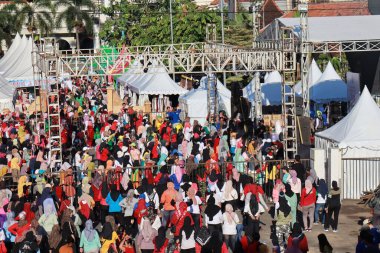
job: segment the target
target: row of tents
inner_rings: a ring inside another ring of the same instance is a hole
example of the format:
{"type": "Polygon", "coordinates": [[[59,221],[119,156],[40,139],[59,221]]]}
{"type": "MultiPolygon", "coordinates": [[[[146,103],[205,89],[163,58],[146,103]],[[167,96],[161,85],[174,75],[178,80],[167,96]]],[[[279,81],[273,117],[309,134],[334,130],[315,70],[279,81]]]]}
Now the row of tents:
{"type": "MultiPolygon", "coordinates": [[[[321,71],[315,61],[313,60],[309,70],[307,80],[309,87],[310,100],[311,100],[317,103],[327,103],[333,101],[347,101],[347,86],[346,84],[337,73],[331,63],[331,62],[328,63],[323,73],[321,71]]],[[[282,105],[282,77],[278,71],[275,71],[268,74],[264,77],[264,83],[261,84],[261,91],[262,103],[264,106],[277,105],[282,105]]],[[[243,97],[253,104],[255,101],[255,90],[254,83],[253,81],[243,88],[243,97]]],[[[302,96],[302,83],[298,82],[294,88],[297,96],[302,96]]],[[[290,91],[290,87],[286,86],[287,91],[290,91]]]]}

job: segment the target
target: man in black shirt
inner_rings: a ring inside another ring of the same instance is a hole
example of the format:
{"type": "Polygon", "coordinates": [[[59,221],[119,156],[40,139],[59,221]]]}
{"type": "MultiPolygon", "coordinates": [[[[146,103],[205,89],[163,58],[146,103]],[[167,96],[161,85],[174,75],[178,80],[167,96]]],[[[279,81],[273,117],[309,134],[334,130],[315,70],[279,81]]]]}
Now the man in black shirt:
{"type": "Polygon", "coordinates": [[[295,162],[291,168],[297,172],[297,177],[301,180],[302,186],[304,186],[305,180],[306,170],[302,163],[301,165],[300,157],[301,156],[297,155],[295,157],[295,162]]]}

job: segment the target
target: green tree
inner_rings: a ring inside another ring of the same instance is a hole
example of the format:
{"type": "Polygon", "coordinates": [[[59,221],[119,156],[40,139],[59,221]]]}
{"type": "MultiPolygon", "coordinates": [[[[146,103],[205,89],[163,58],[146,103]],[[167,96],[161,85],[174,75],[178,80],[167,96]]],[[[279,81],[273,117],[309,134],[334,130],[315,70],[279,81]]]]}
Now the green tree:
{"type": "Polygon", "coordinates": [[[93,20],[91,14],[95,8],[95,6],[92,0],[60,0],[55,3],[55,9],[59,11],[62,7],[64,11],[60,11],[56,17],[56,23],[59,28],[64,23],[65,23],[69,31],[73,31],[75,28],[77,49],[80,49],[79,42],[79,33],[85,31],[91,34],[93,30],[93,20]]]}
{"type": "Polygon", "coordinates": [[[10,4],[6,5],[3,10],[7,13],[9,20],[15,22],[12,26],[15,26],[15,29],[10,29],[20,31],[23,25],[27,25],[27,29],[30,33],[37,32],[45,35],[49,34],[52,30],[54,26],[54,20],[53,16],[54,10],[53,6],[49,0],[36,0],[32,2],[21,0],[15,0],[10,4]]]}
{"type": "MultiPolygon", "coordinates": [[[[126,0],[122,0],[120,4],[113,5],[108,8],[104,8],[103,12],[110,17],[101,28],[100,35],[101,39],[110,45],[119,46],[122,44],[135,45],[147,45],[170,44],[171,40],[169,0],[158,0],[153,3],[146,1],[140,1],[137,3],[130,3],[126,0]]],[[[206,34],[206,23],[219,23],[220,18],[217,12],[199,8],[192,2],[188,0],[172,0],[173,26],[174,43],[180,43],[199,42],[204,41],[206,34]]]]}
{"type": "MultiPolygon", "coordinates": [[[[4,11],[0,13],[0,41],[5,41],[8,48],[11,44],[14,36],[13,35],[20,31],[22,27],[22,24],[20,24],[17,18],[17,15],[13,13],[4,11]]],[[[2,51],[1,44],[0,42],[0,52],[2,51]]]]}

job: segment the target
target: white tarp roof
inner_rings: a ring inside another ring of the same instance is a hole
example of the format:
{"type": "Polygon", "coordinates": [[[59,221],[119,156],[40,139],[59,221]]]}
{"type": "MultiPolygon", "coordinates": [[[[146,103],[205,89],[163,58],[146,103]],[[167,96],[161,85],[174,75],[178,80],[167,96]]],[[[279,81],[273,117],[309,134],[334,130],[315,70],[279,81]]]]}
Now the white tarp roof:
{"type": "Polygon", "coordinates": [[[7,59],[2,65],[0,69],[0,74],[2,74],[5,79],[6,77],[5,73],[9,71],[16,66],[19,58],[22,55],[25,48],[28,42],[28,40],[26,36],[22,36],[21,40],[16,44],[18,45],[16,50],[12,52],[7,52],[5,56],[4,56],[5,58],[8,54],[12,53],[11,57],[7,58],[7,59]]]}
{"type": "Polygon", "coordinates": [[[348,115],[336,124],[324,131],[316,133],[316,137],[335,142],[341,149],[347,148],[354,149],[363,149],[376,150],[380,151],[380,109],[373,99],[367,87],[365,87],[359,99],[348,115]]]}
{"type": "Polygon", "coordinates": [[[340,77],[336,72],[330,61],[329,61],[325,70],[320,78],[317,83],[312,86],[309,91],[310,95],[310,99],[319,103],[334,101],[347,101],[347,85],[340,77]]]}
{"type": "Polygon", "coordinates": [[[4,77],[8,80],[33,79],[33,71],[32,60],[33,42],[32,38],[29,38],[25,46],[14,65],[3,74],[4,77]]]}
{"type": "MultiPolygon", "coordinates": [[[[273,105],[282,105],[282,77],[278,71],[274,71],[269,74],[266,79],[264,77],[265,83],[261,84],[261,89],[262,105],[266,106],[273,105]]],[[[249,102],[254,103],[255,99],[255,95],[254,78],[247,86],[243,88],[243,97],[247,99],[249,102]]],[[[290,88],[286,85],[287,92],[290,92],[290,88]]]]}
{"type": "MultiPolygon", "coordinates": [[[[320,69],[314,59],[313,58],[311,65],[309,69],[307,80],[308,82],[309,88],[316,84],[322,75],[322,73],[320,69]]],[[[296,93],[296,94],[301,95],[302,93],[302,83],[301,81],[297,83],[294,88],[296,93]]]]}
{"type": "Polygon", "coordinates": [[[15,86],[14,88],[5,78],[0,75],[0,109],[1,111],[6,108],[7,108],[13,111],[14,107],[13,102],[13,98],[15,90],[15,86]]]}
{"type": "MultiPolygon", "coordinates": [[[[309,41],[315,42],[332,41],[350,41],[354,40],[358,41],[363,40],[371,40],[380,39],[380,15],[370,15],[366,16],[346,16],[324,17],[308,17],[309,37],[309,41]]],[[[279,18],[278,20],[283,26],[294,27],[295,34],[299,37],[300,31],[300,18],[279,18]]]]}
{"type": "MultiPolygon", "coordinates": [[[[200,84],[197,89],[193,89],[183,95],[179,97],[179,103],[186,104],[187,108],[187,116],[193,119],[203,119],[202,124],[208,115],[207,106],[208,89],[207,88],[208,77],[206,76],[200,80],[200,84]]],[[[217,90],[218,98],[219,110],[224,110],[230,118],[231,114],[231,91],[227,88],[217,79],[217,90]]]]}
{"type": "Polygon", "coordinates": [[[143,95],[180,95],[184,94],[188,91],[181,87],[172,80],[169,75],[166,71],[164,67],[159,65],[150,67],[147,73],[141,72],[143,73],[138,73],[134,74],[132,78],[128,79],[125,84],[127,85],[130,90],[138,94],[143,95]]]}
{"type": "Polygon", "coordinates": [[[20,33],[17,33],[10,47],[5,54],[0,60],[0,70],[1,70],[6,66],[7,66],[9,60],[13,58],[16,51],[17,51],[22,39],[21,38],[19,34],[20,33]]]}

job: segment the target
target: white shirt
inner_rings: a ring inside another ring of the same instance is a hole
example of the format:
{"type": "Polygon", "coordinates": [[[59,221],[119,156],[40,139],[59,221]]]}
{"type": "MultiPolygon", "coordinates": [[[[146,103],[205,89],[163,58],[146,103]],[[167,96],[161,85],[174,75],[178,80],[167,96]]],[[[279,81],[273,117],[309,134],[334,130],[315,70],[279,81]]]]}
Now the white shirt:
{"type": "Polygon", "coordinates": [[[181,249],[183,250],[195,248],[195,242],[194,235],[194,231],[193,231],[188,239],[186,239],[186,235],[184,231],[182,231],[182,232],[181,249]]]}
{"type": "Polygon", "coordinates": [[[228,215],[229,214],[225,213],[223,215],[223,224],[222,228],[224,236],[225,235],[236,235],[237,233],[236,226],[239,222],[239,219],[237,214],[235,213],[231,224],[230,222],[229,224],[228,219],[228,215]]]}
{"type": "Polygon", "coordinates": [[[220,211],[214,216],[212,221],[210,221],[208,216],[206,215],[208,214],[205,214],[206,220],[206,224],[211,225],[217,225],[222,223],[223,221],[223,216],[221,211],[220,211]]]}
{"type": "Polygon", "coordinates": [[[316,203],[321,204],[325,204],[326,203],[327,195],[327,193],[323,199],[322,195],[319,193],[318,192],[317,199],[316,203]]]}
{"type": "MultiPolygon", "coordinates": [[[[203,203],[202,202],[201,199],[197,196],[195,196],[196,202],[197,203],[193,203],[191,207],[190,206],[186,209],[190,212],[192,208],[192,214],[200,214],[200,210],[199,205],[203,203]]],[[[184,202],[186,202],[190,200],[189,197],[185,197],[187,198],[184,198],[184,202]]]]}

